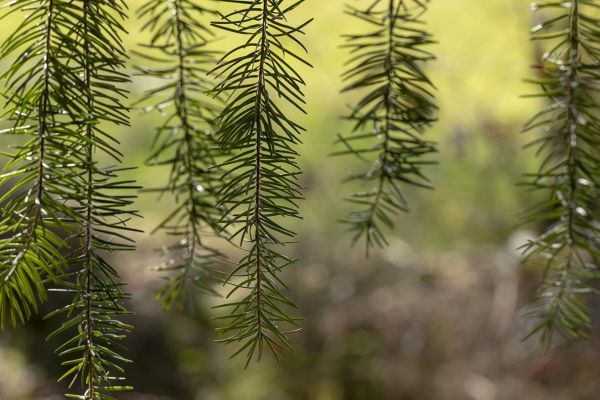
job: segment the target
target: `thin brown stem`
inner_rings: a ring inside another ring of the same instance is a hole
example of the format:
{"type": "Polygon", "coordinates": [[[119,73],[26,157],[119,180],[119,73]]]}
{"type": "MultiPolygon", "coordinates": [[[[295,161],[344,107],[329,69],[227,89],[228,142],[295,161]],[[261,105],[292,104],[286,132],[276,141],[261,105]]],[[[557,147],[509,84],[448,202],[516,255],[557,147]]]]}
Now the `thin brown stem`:
{"type": "Polygon", "coordinates": [[[256,266],[255,277],[256,281],[257,315],[257,322],[259,337],[259,341],[261,341],[262,333],[262,308],[261,298],[262,294],[261,281],[262,277],[261,248],[263,244],[261,234],[261,156],[262,148],[261,113],[261,105],[263,93],[265,89],[265,65],[268,49],[268,0],[263,0],[262,20],[260,46],[258,79],[254,118],[254,125],[256,132],[256,141],[255,178],[256,182],[255,193],[255,206],[254,213],[255,235],[255,248],[256,266]]]}

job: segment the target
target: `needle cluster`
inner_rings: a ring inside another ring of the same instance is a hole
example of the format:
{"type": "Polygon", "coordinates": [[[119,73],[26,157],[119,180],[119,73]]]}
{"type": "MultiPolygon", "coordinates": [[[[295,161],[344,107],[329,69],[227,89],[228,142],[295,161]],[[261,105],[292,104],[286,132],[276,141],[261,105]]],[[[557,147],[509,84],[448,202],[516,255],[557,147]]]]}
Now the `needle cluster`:
{"type": "Polygon", "coordinates": [[[600,89],[600,30],[597,17],[598,5],[590,0],[575,0],[568,2],[541,1],[533,4],[532,9],[543,15],[544,21],[532,28],[532,39],[546,44],[546,50],[540,62],[535,67],[538,76],[530,81],[540,88],[532,97],[542,97],[549,104],[526,124],[525,131],[542,130],[541,135],[530,144],[536,148],[541,161],[538,171],[528,175],[527,187],[544,193],[544,199],[524,212],[524,222],[535,222],[545,227],[544,233],[524,246],[528,259],[541,264],[543,269],[543,280],[538,292],[536,306],[532,313],[537,322],[531,334],[540,333],[543,344],[550,345],[556,332],[569,338],[586,337],[591,324],[585,303],[585,295],[594,291],[589,282],[600,277],[600,210],[598,202],[600,195],[600,119],[597,112],[600,89]]]}
{"type": "Polygon", "coordinates": [[[138,10],[138,16],[144,23],[142,30],[150,33],[149,41],[142,45],[143,51],[136,53],[148,65],[138,68],[143,76],[156,79],[160,84],[147,91],[141,101],[145,111],[159,114],[163,122],[156,129],[156,134],[148,164],[169,168],[168,179],[162,187],[150,190],[175,197],[175,205],[166,218],[156,228],[174,237],[174,242],[162,248],[166,260],[156,268],[165,274],[165,282],[157,297],[167,309],[174,304],[180,307],[193,304],[193,289],[214,293],[213,284],[221,279],[218,270],[224,258],[215,245],[215,239],[224,236],[220,223],[223,214],[223,207],[216,207],[217,194],[223,186],[222,171],[217,165],[223,154],[217,143],[215,119],[221,108],[221,102],[207,94],[213,85],[208,73],[215,63],[216,52],[208,48],[213,36],[210,25],[204,21],[215,16],[214,12],[191,0],[150,0],[138,10]]]}
{"type": "Polygon", "coordinates": [[[226,280],[230,302],[222,306],[228,310],[224,319],[228,322],[220,331],[224,335],[223,342],[240,344],[235,354],[245,352],[248,362],[256,355],[259,359],[265,347],[278,357],[281,350],[291,348],[286,333],[299,324],[287,311],[295,305],[285,294],[286,286],[280,277],[281,272],[296,261],[284,253],[285,245],[293,240],[295,233],[288,225],[292,220],[300,218],[297,203],[302,197],[298,180],[300,170],[296,160],[300,137],[304,129],[291,118],[294,109],[304,113],[303,79],[296,69],[301,65],[309,65],[302,54],[306,50],[300,39],[304,28],[310,21],[299,24],[290,23],[295,9],[303,4],[303,0],[293,2],[278,0],[223,0],[224,3],[234,3],[239,8],[223,16],[214,26],[236,34],[243,38],[243,42],[226,53],[213,71],[213,75],[221,81],[212,92],[227,96],[226,104],[218,119],[219,125],[218,138],[220,146],[232,155],[219,165],[225,170],[226,182],[219,192],[219,202],[228,210],[225,228],[231,230],[233,240],[238,240],[245,254],[226,280]]]}
{"type": "Polygon", "coordinates": [[[68,398],[91,400],[112,399],[108,393],[128,389],[122,382],[123,363],[128,361],[120,355],[119,343],[131,328],[120,318],[128,314],[124,302],[128,296],[107,255],[134,248],[127,222],[136,214],[130,207],[133,200],[134,182],[118,177],[124,170],[118,165],[122,156],[110,131],[111,126],[128,124],[128,109],[122,103],[128,94],[124,86],[130,80],[123,70],[126,57],[120,38],[126,7],[125,3],[110,1],[16,0],[8,3],[7,14],[26,11],[26,16],[17,30],[7,38],[1,50],[0,59],[16,59],[2,75],[8,89],[7,115],[14,125],[6,133],[19,136],[24,143],[8,156],[0,182],[6,189],[1,199],[2,217],[0,315],[13,323],[27,319],[37,308],[36,298],[45,299],[47,285],[72,297],[68,305],[51,312],[48,316],[61,316],[65,320],[48,338],[67,337],[57,351],[67,372],[59,379],[70,379],[70,388],[77,393],[67,394],[68,398]]]}
{"type": "Polygon", "coordinates": [[[368,27],[364,33],[344,35],[351,58],[342,77],[346,83],[342,93],[359,94],[359,99],[345,118],[353,123],[352,133],[338,136],[337,144],[341,147],[334,155],[354,155],[366,165],[363,170],[350,174],[346,181],[361,183],[366,189],[352,194],[347,200],[354,208],[343,221],[352,233],[353,245],[364,238],[367,254],[372,246],[382,247],[388,245],[385,229],[393,229],[398,214],[409,210],[405,192],[408,186],[431,188],[429,181],[423,172],[423,168],[434,163],[429,156],[437,150],[434,142],[423,138],[423,133],[435,120],[436,105],[433,93],[433,86],[423,70],[423,65],[435,57],[425,48],[433,43],[431,35],[423,28],[422,15],[426,10],[428,1],[418,0],[370,0],[367,7],[358,8],[348,4],[346,12],[368,27]]]}

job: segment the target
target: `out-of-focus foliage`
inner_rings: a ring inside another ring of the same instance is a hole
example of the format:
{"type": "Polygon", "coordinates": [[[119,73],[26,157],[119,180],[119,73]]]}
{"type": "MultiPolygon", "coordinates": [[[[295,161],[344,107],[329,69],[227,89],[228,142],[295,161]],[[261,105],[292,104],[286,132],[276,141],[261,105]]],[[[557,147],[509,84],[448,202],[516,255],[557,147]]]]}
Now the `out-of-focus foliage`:
{"type": "Polygon", "coordinates": [[[184,305],[194,301],[189,298],[198,294],[197,288],[214,293],[212,286],[219,280],[216,270],[224,256],[210,242],[214,237],[223,235],[219,222],[223,216],[222,207],[216,207],[217,195],[223,186],[223,171],[215,166],[222,153],[219,149],[215,135],[215,120],[222,102],[212,99],[207,93],[213,86],[208,74],[213,67],[218,53],[206,47],[214,37],[209,25],[211,19],[218,17],[216,13],[189,0],[149,0],[139,9],[137,16],[144,23],[143,31],[149,31],[151,35],[148,41],[141,44],[141,51],[133,53],[142,59],[143,65],[139,67],[140,75],[150,82],[152,77],[158,81],[155,86],[145,92],[140,102],[144,107],[144,112],[155,112],[163,119],[159,122],[147,164],[170,169],[164,186],[157,188],[155,183],[148,191],[174,195],[175,205],[154,231],[162,230],[175,238],[175,242],[161,246],[167,259],[155,268],[165,274],[165,283],[157,297],[168,310],[175,303],[181,310],[184,305]]]}
{"type": "Polygon", "coordinates": [[[346,200],[354,206],[344,221],[353,235],[353,244],[364,238],[367,254],[372,246],[383,247],[388,243],[384,233],[386,229],[392,229],[400,212],[409,210],[404,188],[408,185],[432,189],[431,184],[422,172],[422,168],[435,163],[429,158],[436,150],[434,142],[423,139],[424,130],[435,120],[434,86],[423,70],[423,64],[436,58],[427,48],[434,42],[423,26],[422,15],[427,11],[428,1],[375,1],[366,1],[360,6],[348,5],[346,12],[354,17],[357,22],[369,25],[369,30],[364,33],[349,33],[345,35],[347,49],[351,57],[343,77],[345,84],[343,93],[358,93],[362,96],[346,118],[353,123],[352,134],[339,136],[340,149],[334,155],[354,155],[366,164],[360,172],[351,174],[348,180],[361,182],[365,187],[346,200]]]}
{"type": "Polygon", "coordinates": [[[529,260],[537,258],[544,269],[543,282],[538,294],[538,307],[531,313],[539,320],[531,334],[541,332],[541,340],[549,347],[556,332],[570,338],[585,338],[592,324],[585,302],[585,294],[597,292],[590,284],[591,280],[600,278],[600,145],[600,118],[596,115],[600,104],[598,97],[600,93],[600,20],[597,3],[585,0],[574,0],[568,3],[542,1],[532,4],[532,8],[542,15],[542,21],[532,28],[532,37],[548,50],[537,65],[538,77],[531,81],[539,86],[538,92],[531,96],[547,99],[549,104],[526,124],[525,131],[542,131],[540,137],[531,143],[541,155],[541,164],[536,174],[529,174],[528,186],[546,194],[546,198],[526,210],[524,220],[548,226],[541,235],[524,246],[529,260]]]}

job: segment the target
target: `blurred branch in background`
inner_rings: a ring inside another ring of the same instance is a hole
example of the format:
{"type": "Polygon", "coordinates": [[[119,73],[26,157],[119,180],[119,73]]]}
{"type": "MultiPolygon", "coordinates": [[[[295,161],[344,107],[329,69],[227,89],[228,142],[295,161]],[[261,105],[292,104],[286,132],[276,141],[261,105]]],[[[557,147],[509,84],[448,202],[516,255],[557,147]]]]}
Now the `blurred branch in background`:
{"type": "Polygon", "coordinates": [[[136,14],[143,23],[143,32],[149,31],[151,38],[140,46],[141,50],[133,53],[145,63],[137,68],[141,77],[150,82],[156,81],[152,88],[146,91],[139,102],[145,113],[156,113],[160,118],[147,162],[149,166],[169,170],[162,188],[154,184],[146,190],[159,196],[172,195],[175,204],[171,205],[171,210],[152,232],[161,231],[174,238],[160,248],[166,260],[156,267],[166,281],[156,297],[168,311],[174,305],[181,309],[194,303],[193,297],[203,292],[215,294],[214,284],[222,280],[219,275],[224,256],[214,243],[225,236],[220,224],[225,209],[216,206],[218,192],[223,188],[223,170],[215,166],[224,152],[220,151],[215,134],[216,126],[215,121],[223,102],[208,95],[213,83],[207,74],[215,63],[219,52],[208,48],[210,41],[215,39],[209,25],[210,18],[217,18],[216,12],[203,8],[188,0],[151,0],[144,3],[136,14]]]}
{"type": "Polygon", "coordinates": [[[527,261],[537,263],[543,271],[542,283],[537,295],[537,306],[529,313],[538,320],[530,335],[539,334],[544,344],[548,349],[557,333],[569,339],[586,338],[593,324],[586,303],[588,294],[599,294],[592,281],[600,279],[600,208],[598,204],[600,197],[600,119],[595,115],[600,103],[598,99],[600,92],[600,37],[598,5],[586,0],[573,0],[568,3],[541,1],[532,4],[532,9],[543,14],[543,20],[532,28],[532,40],[540,41],[549,49],[535,66],[538,76],[530,81],[540,87],[531,97],[546,98],[549,104],[529,120],[525,127],[525,132],[540,131],[539,137],[529,144],[536,148],[541,161],[538,172],[526,175],[526,185],[532,190],[541,191],[546,195],[544,199],[527,208],[522,217],[525,223],[536,223],[544,226],[544,232],[523,246],[527,254],[527,261]]]}
{"type": "Polygon", "coordinates": [[[408,212],[410,207],[406,195],[405,187],[410,186],[432,189],[431,182],[423,173],[424,168],[435,163],[430,154],[436,152],[436,143],[422,138],[425,131],[435,120],[436,107],[433,93],[434,87],[422,66],[436,57],[427,47],[434,43],[430,34],[425,30],[422,16],[427,10],[428,1],[370,0],[359,6],[348,4],[345,11],[357,21],[369,27],[366,33],[347,33],[344,37],[346,41],[344,48],[348,49],[351,59],[345,63],[346,70],[342,76],[345,84],[342,93],[359,93],[361,97],[345,118],[353,123],[351,134],[338,135],[337,143],[339,148],[333,155],[354,155],[364,164],[358,171],[348,174],[346,181],[360,184],[358,190],[345,200],[352,204],[352,210],[343,221],[352,235],[352,245],[364,240],[367,257],[371,247],[383,247],[388,244],[385,231],[395,228],[400,212],[408,212]]]}

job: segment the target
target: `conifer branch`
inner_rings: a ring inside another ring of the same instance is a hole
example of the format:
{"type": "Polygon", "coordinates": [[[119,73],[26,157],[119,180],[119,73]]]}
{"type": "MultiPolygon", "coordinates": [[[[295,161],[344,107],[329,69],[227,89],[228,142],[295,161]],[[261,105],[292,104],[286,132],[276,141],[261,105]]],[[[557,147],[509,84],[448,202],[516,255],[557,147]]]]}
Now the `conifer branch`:
{"type": "Polygon", "coordinates": [[[45,280],[57,281],[65,266],[66,261],[62,253],[66,244],[60,236],[66,234],[65,219],[74,212],[64,201],[70,197],[68,183],[71,165],[65,160],[72,149],[72,136],[77,128],[65,117],[68,113],[69,96],[61,89],[69,76],[61,64],[64,57],[61,41],[64,34],[59,28],[64,22],[61,12],[65,6],[63,0],[47,0],[43,1],[17,0],[6,5],[7,10],[3,18],[26,8],[29,12],[21,24],[6,40],[0,50],[0,59],[15,58],[1,77],[8,89],[6,94],[7,104],[5,117],[13,122],[13,127],[1,132],[6,135],[31,137],[13,153],[8,155],[9,159],[0,176],[0,185],[5,189],[0,201],[2,210],[0,234],[4,237],[0,242],[0,328],[9,320],[14,326],[17,321],[24,322],[37,310],[38,299],[46,300],[45,280]]]}
{"type": "Polygon", "coordinates": [[[206,74],[214,61],[215,52],[207,48],[213,32],[201,20],[214,12],[187,0],[150,0],[140,8],[138,15],[145,22],[144,29],[152,33],[149,43],[144,45],[144,51],[138,54],[146,61],[157,66],[139,68],[143,75],[158,78],[165,82],[159,87],[148,91],[141,101],[146,105],[144,110],[160,112],[165,121],[157,130],[153,151],[148,161],[150,165],[166,166],[170,168],[169,181],[165,186],[154,190],[162,193],[172,193],[176,200],[176,207],[158,227],[178,239],[164,250],[169,259],[156,268],[167,273],[165,284],[157,297],[167,309],[174,303],[181,307],[190,297],[190,289],[199,288],[211,293],[215,293],[211,285],[219,279],[215,271],[224,258],[219,251],[210,244],[210,238],[223,236],[219,224],[223,212],[216,206],[216,195],[222,185],[221,179],[222,171],[215,167],[221,152],[218,147],[214,131],[214,122],[221,103],[213,100],[205,94],[212,85],[206,74]]]}
{"type": "Polygon", "coordinates": [[[344,35],[352,57],[342,78],[348,83],[343,89],[344,93],[362,93],[361,98],[346,118],[354,123],[352,134],[339,137],[337,143],[344,147],[333,155],[354,155],[369,165],[368,169],[350,175],[347,181],[357,181],[369,186],[368,190],[355,193],[347,200],[359,209],[350,213],[343,222],[349,225],[349,229],[353,234],[353,245],[364,237],[368,256],[370,248],[375,245],[382,247],[387,245],[384,228],[393,229],[395,216],[401,211],[409,211],[403,188],[409,185],[426,188],[432,188],[422,171],[423,167],[434,163],[426,157],[436,151],[435,143],[422,138],[423,131],[435,121],[434,114],[436,107],[432,92],[433,86],[422,69],[422,64],[435,58],[423,48],[432,43],[431,35],[422,29],[421,15],[425,12],[428,1],[406,0],[375,0],[364,10],[347,5],[347,13],[374,28],[363,34],[344,35]]]}
{"type": "Polygon", "coordinates": [[[246,41],[226,54],[214,70],[215,77],[224,79],[215,87],[214,92],[229,95],[229,100],[219,118],[219,139],[222,147],[232,152],[232,156],[220,165],[227,170],[227,181],[220,192],[220,203],[227,207],[229,219],[224,227],[234,226],[232,237],[238,239],[247,253],[227,279],[225,284],[233,286],[227,297],[240,296],[223,307],[230,311],[224,318],[229,324],[219,331],[226,337],[221,342],[241,344],[234,355],[244,352],[249,363],[256,354],[257,361],[267,346],[278,359],[280,350],[291,348],[284,325],[298,327],[297,319],[290,316],[286,309],[295,305],[282,293],[286,287],[279,277],[281,271],[296,261],[283,254],[281,250],[296,234],[282,224],[282,220],[300,218],[296,202],[302,198],[297,180],[300,173],[296,160],[297,152],[294,147],[300,142],[300,136],[304,129],[288,117],[288,111],[281,108],[286,105],[304,112],[302,88],[304,81],[295,69],[296,64],[311,65],[289,47],[296,46],[305,49],[298,37],[310,20],[295,26],[288,22],[291,12],[302,4],[303,0],[293,3],[285,8],[282,0],[229,1],[222,2],[241,4],[245,6],[223,16],[213,26],[248,37],[246,41]]]}
{"type": "Polygon", "coordinates": [[[555,332],[571,339],[586,337],[591,324],[583,295],[594,292],[589,282],[600,277],[598,265],[600,258],[600,209],[597,202],[600,197],[600,118],[596,117],[597,101],[600,85],[599,63],[600,57],[598,20],[593,16],[598,6],[587,0],[575,0],[565,4],[546,1],[534,3],[533,8],[549,13],[547,19],[532,29],[533,40],[547,41],[551,47],[537,67],[540,77],[530,81],[540,86],[541,91],[529,97],[541,97],[548,100],[549,106],[534,116],[524,127],[526,132],[543,127],[543,135],[531,143],[543,157],[538,173],[528,175],[528,187],[548,193],[547,198],[524,213],[524,222],[537,222],[548,227],[537,239],[524,246],[528,260],[538,259],[543,261],[544,272],[542,285],[538,292],[538,305],[531,314],[538,320],[530,335],[539,333],[546,348],[552,343],[555,332]]]}
{"type": "Polygon", "coordinates": [[[76,170],[77,174],[70,182],[77,212],[72,223],[80,228],[71,236],[74,248],[69,258],[70,266],[64,287],[57,290],[73,294],[73,302],[52,312],[48,316],[65,315],[66,321],[50,335],[49,339],[65,334],[71,335],[57,350],[58,355],[68,358],[61,364],[68,369],[59,380],[71,378],[69,389],[78,381],[82,394],[66,394],[68,398],[87,400],[113,399],[108,393],[131,389],[123,384],[123,363],[130,362],[119,354],[120,343],[132,327],[120,321],[128,313],[124,303],[128,296],[119,280],[118,274],[105,255],[134,249],[133,240],[127,235],[136,230],[127,226],[130,219],[138,214],[130,208],[135,195],[127,193],[137,188],[132,181],[118,178],[124,168],[100,166],[98,155],[102,153],[119,163],[121,154],[116,146],[118,142],[104,129],[108,126],[128,125],[128,109],[121,103],[127,92],[122,86],[130,80],[122,71],[126,55],[119,36],[125,31],[120,22],[126,17],[124,3],[105,0],[98,1],[81,0],[77,2],[69,2],[65,26],[71,29],[63,44],[69,52],[66,65],[74,74],[72,85],[67,88],[76,107],[71,114],[78,127],[76,148],[72,157],[79,157],[76,170]]]}

